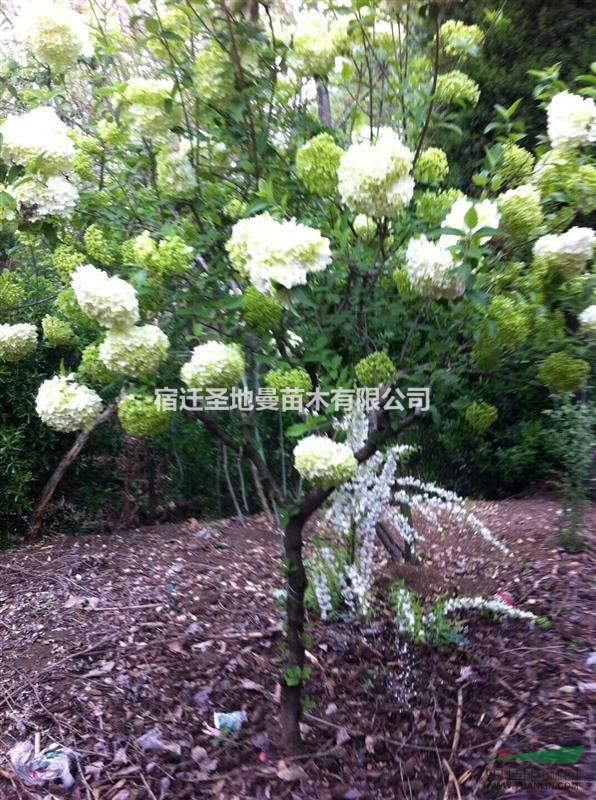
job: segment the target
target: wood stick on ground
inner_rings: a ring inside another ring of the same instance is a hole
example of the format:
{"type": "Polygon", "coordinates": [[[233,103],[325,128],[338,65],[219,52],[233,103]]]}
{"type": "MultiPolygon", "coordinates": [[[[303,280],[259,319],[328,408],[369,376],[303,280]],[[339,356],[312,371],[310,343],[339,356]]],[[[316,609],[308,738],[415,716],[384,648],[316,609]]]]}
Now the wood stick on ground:
{"type": "Polygon", "coordinates": [[[449,761],[452,764],[457,755],[459,745],[461,730],[463,711],[463,690],[460,686],[458,690],[458,694],[456,718],[455,729],[454,736],[449,761]]]}
{"type": "MultiPolygon", "coordinates": [[[[511,734],[526,712],[526,707],[522,707],[516,714],[512,716],[492,749],[489,761],[495,757],[506,739],[511,734]]],[[[475,790],[477,792],[482,789],[486,783],[491,770],[492,765],[490,762],[482,773],[475,790]]]]}
{"type": "Polygon", "coordinates": [[[443,796],[443,800],[448,800],[449,792],[452,781],[457,793],[458,800],[462,800],[462,797],[460,789],[458,780],[451,766],[447,760],[444,757],[442,760],[442,764],[450,776],[443,796]]]}

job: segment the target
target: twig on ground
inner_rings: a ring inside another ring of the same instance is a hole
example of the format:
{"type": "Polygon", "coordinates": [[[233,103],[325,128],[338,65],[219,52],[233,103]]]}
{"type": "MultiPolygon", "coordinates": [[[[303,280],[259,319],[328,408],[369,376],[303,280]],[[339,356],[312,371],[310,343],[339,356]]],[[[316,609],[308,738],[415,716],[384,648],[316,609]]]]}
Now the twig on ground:
{"type": "Polygon", "coordinates": [[[454,736],[449,761],[451,764],[456,757],[459,745],[461,730],[463,711],[463,690],[461,686],[458,690],[458,701],[454,736]]]}
{"type": "Polygon", "coordinates": [[[442,760],[442,764],[447,771],[449,775],[449,779],[443,796],[443,800],[448,800],[450,788],[452,781],[455,787],[458,799],[458,800],[462,800],[462,797],[460,789],[458,780],[452,768],[447,759],[443,758],[442,760]]]}
{"type": "MultiPolygon", "coordinates": [[[[499,750],[506,739],[511,734],[526,712],[526,707],[522,707],[516,714],[512,716],[493,747],[489,758],[489,762],[496,756],[499,750]]],[[[484,770],[475,788],[476,791],[482,790],[487,781],[492,765],[490,762],[484,770]]]]}

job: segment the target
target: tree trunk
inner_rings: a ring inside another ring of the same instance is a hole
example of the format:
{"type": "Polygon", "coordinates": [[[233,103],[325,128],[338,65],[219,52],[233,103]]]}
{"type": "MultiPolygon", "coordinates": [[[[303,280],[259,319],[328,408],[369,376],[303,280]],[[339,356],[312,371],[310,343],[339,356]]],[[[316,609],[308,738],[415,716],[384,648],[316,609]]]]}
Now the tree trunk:
{"type": "Polygon", "coordinates": [[[68,469],[76,460],[96,429],[113,416],[116,410],[117,404],[113,403],[104,410],[90,429],[81,432],[73,445],[60,462],[45,485],[29,520],[29,524],[25,536],[25,542],[30,543],[36,539],[42,524],[49,504],[57,488],[68,469]]]}
{"type": "Polygon", "coordinates": [[[333,128],[332,121],[329,93],[327,81],[325,77],[316,77],[316,87],[319,118],[321,123],[329,128],[333,128]]]}
{"type": "Polygon", "coordinates": [[[287,673],[281,677],[281,723],[286,748],[289,754],[296,755],[302,753],[303,745],[300,730],[300,723],[302,711],[302,673],[305,661],[304,632],[305,613],[304,606],[304,598],[307,582],[302,553],[303,543],[302,532],[309,515],[299,511],[295,516],[291,517],[285,529],[284,542],[287,576],[286,610],[287,614],[287,673]]]}
{"type": "Polygon", "coordinates": [[[382,522],[378,522],[375,527],[375,531],[381,542],[389,554],[392,560],[396,563],[401,563],[404,559],[402,552],[391,534],[382,522]]]}

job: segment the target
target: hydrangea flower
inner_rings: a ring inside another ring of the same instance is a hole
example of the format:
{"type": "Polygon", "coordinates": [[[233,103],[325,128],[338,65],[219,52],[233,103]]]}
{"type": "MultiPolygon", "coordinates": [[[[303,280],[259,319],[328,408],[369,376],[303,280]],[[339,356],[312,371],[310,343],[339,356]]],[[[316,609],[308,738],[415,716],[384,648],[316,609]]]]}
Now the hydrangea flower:
{"type": "Polygon", "coordinates": [[[232,265],[249,280],[254,287],[265,294],[272,294],[276,285],[280,285],[288,289],[305,283],[309,273],[325,270],[331,260],[329,240],[321,235],[319,231],[299,223],[294,220],[277,222],[268,212],[260,215],[240,220],[233,227],[231,237],[226,244],[232,265]]]}
{"type": "Polygon", "coordinates": [[[71,285],[80,308],[89,317],[104,327],[110,328],[115,327],[128,328],[139,320],[139,311],[136,291],[129,283],[116,276],[109,276],[106,272],[88,264],[77,268],[73,274],[71,285]]]}
{"type": "Polygon", "coordinates": [[[534,243],[533,252],[535,258],[544,260],[548,268],[558,272],[567,277],[572,277],[580,273],[592,257],[596,243],[596,234],[591,228],[574,226],[564,233],[560,234],[549,234],[541,237],[534,243]]]}
{"type": "Polygon", "coordinates": [[[69,432],[88,429],[94,424],[102,409],[102,401],[98,394],[88,387],[77,383],[72,374],[66,377],[56,376],[43,382],[38,391],[36,399],[36,411],[42,421],[50,427],[61,432],[69,432]]]}
{"type": "Polygon", "coordinates": [[[304,394],[312,392],[312,380],[304,368],[295,368],[290,370],[278,369],[269,371],[265,376],[264,380],[265,386],[275,389],[279,396],[285,390],[290,390],[304,394]]]}
{"type": "Polygon", "coordinates": [[[322,133],[309,140],[296,151],[296,165],[297,175],[311,193],[324,197],[332,195],[337,190],[337,172],[343,151],[335,142],[332,136],[326,133],[322,133]]]}
{"type": "Polygon", "coordinates": [[[414,168],[414,177],[417,182],[432,185],[438,185],[444,180],[449,171],[449,166],[446,153],[441,148],[431,147],[421,152],[414,168]]]}
{"type": "Polygon", "coordinates": [[[283,307],[276,298],[263,294],[250,285],[244,293],[244,304],[243,315],[246,322],[258,331],[264,333],[273,331],[277,329],[281,321],[283,314],[283,307]]]}
{"type": "Polygon", "coordinates": [[[374,219],[368,217],[364,214],[358,214],[353,221],[353,227],[356,234],[359,238],[366,242],[371,241],[375,236],[377,229],[377,225],[374,219]]]}
{"type": "Polygon", "coordinates": [[[411,288],[417,293],[434,299],[447,298],[453,299],[462,295],[465,290],[465,283],[454,271],[454,262],[452,254],[442,244],[429,241],[425,235],[421,235],[418,239],[411,239],[406,250],[405,269],[411,288]]]}
{"type": "Polygon", "coordinates": [[[572,357],[562,352],[552,354],[545,359],[539,367],[538,374],[541,381],[549,387],[552,391],[564,393],[573,393],[582,387],[591,371],[589,363],[585,360],[572,357]]]}
{"type": "Polygon", "coordinates": [[[152,375],[166,358],[169,347],[168,337],[157,326],[149,324],[142,326],[109,330],[99,347],[99,358],[107,369],[112,372],[138,378],[152,375]]]}
{"type": "Polygon", "coordinates": [[[191,388],[203,390],[210,388],[231,388],[239,383],[244,375],[245,363],[241,350],[237,347],[212,340],[204,344],[195,347],[190,360],[181,367],[181,377],[184,383],[191,388]]]}
{"type": "Polygon", "coordinates": [[[325,76],[331,71],[335,63],[335,58],[339,53],[346,39],[346,26],[339,20],[334,20],[320,12],[313,10],[300,12],[293,34],[291,63],[298,74],[310,76],[325,76]]]}
{"type": "Polygon", "coordinates": [[[451,188],[440,191],[425,191],[416,197],[416,211],[418,218],[425,222],[432,227],[437,227],[443,220],[448,212],[453,206],[456,200],[463,197],[463,193],[459,189],[451,188]]]}
{"type": "Polygon", "coordinates": [[[361,387],[369,387],[388,386],[392,385],[397,376],[397,369],[387,355],[381,352],[375,352],[360,360],[355,367],[355,372],[358,383],[361,387]]]}
{"type": "Polygon", "coordinates": [[[7,271],[0,274],[0,308],[13,308],[21,304],[25,298],[26,294],[21,279],[13,273],[7,271]]]}
{"type": "Polygon", "coordinates": [[[578,318],[580,323],[581,329],[593,335],[596,334],[596,304],[592,304],[579,314],[578,318]]]}
{"type": "Polygon", "coordinates": [[[480,97],[480,90],[478,85],[474,80],[464,73],[458,70],[454,70],[438,76],[435,94],[437,100],[442,103],[449,104],[465,105],[476,106],[480,97]]]}
{"type": "MultiPolygon", "coordinates": [[[[465,236],[471,236],[477,231],[485,227],[498,228],[500,220],[500,216],[496,202],[488,200],[476,202],[465,197],[457,199],[444,219],[441,228],[451,228],[463,231],[465,236]],[[466,217],[471,208],[475,208],[477,220],[472,227],[466,221],[466,217]]],[[[459,237],[454,234],[443,234],[440,239],[441,247],[451,247],[459,242],[459,237]]],[[[480,243],[484,244],[490,240],[491,236],[487,235],[480,238],[480,243]]]]}
{"type": "Polygon", "coordinates": [[[15,26],[17,37],[22,43],[27,53],[40,62],[56,70],[61,71],[74,64],[81,55],[89,56],[93,52],[86,23],[83,17],[70,8],[66,3],[57,3],[50,0],[37,0],[37,2],[28,3],[17,21],[15,26]]]}
{"type": "Polygon", "coordinates": [[[18,210],[21,216],[31,221],[36,221],[48,217],[69,218],[75,209],[79,199],[78,189],[63,176],[52,175],[46,181],[27,176],[11,186],[10,190],[16,201],[18,210]]]}
{"type": "Polygon", "coordinates": [[[512,350],[522,345],[529,337],[531,330],[531,317],[526,303],[514,297],[503,295],[496,295],[491,300],[487,310],[488,318],[497,323],[497,330],[489,336],[497,346],[506,350],[512,350]]]}
{"type": "Polygon", "coordinates": [[[312,435],[301,440],[294,449],[294,461],[296,469],[303,479],[309,482],[326,487],[338,486],[349,480],[356,474],[358,465],[351,448],[345,444],[335,442],[326,436],[312,435]]]}
{"type": "Polygon", "coordinates": [[[108,384],[117,380],[119,376],[115,373],[107,369],[101,360],[99,355],[100,343],[92,343],[83,349],[81,356],[81,361],[76,373],[77,377],[84,381],[89,380],[96,383],[103,384],[108,384]]]}
{"type": "Polygon", "coordinates": [[[440,30],[440,37],[441,47],[447,55],[456,56],[476,55],[484,40],[484,32],[476,25],[468,25],[458,20],[451,19],[442,24],[440,30]]]}
{"type": "Polygon", "coordinates": [[[524,239],[535,234],[544,219],[539,191],[532,186],[525,184],[507,191],[498,197],[497,203],[500,214],[500,224],[502,229],[507,232],[515,239],[524,239]]]}
{"type": "Polygon", "coordinates": [[[412,198],[414,187],[414,181],[410,174],[413,161],[413,154],[401,141],[397,133],[389,128],[381,128],[375,142],[355,141],[342,156],[338,170],[339,190],[343,200],[353,211],[374,217],[391,216],[406,207],[412,198]]]}
{"type": "Polygon", "coordinates": [[[11,164],[26,166],[35,161],[38,169],[47,175],[55,175],[59,173],[68,173],[72,171],[76,152],[75,147],[69,136],[69,129],[65,123],[61,121],[52,107],[41,106],[20,115],[10,115],[0,126],[0,133],[2,137],[2,146],[0,154],[4,160],[11,164]]]}
{"type": "Polygon", "coordinates": [[[0,361],[13,362],[19,361],[31,353],[37,346],[37,332],[34,325],[27,323],[19,323],[15,324],[0,324],[0,361]]]}
{"type": "Polygon", "coordinates": [[[503,143],[502,158],[502,162],[500,168],[500,172],[503,183],[513,188],[524,182],[532,174],[535,160],[533,155],[526,149],[510,141],[503,143]]]}
{"type": "Polygon", "coordinates": [[[574,147],[591,145],[596,142],[596,104],[593,98],[581,96],[564,91],[555,95],[551,100],[547,108],[547,132],[552,147],[574,147]]]}
{"type": "Polygon", "coordinates": [[[473,429],[479,433],[485,432],[498,419],[498,411],[496,407],[488,403],[475,401],[470,404],[466,409],[464,414],[466,421],[473,429]]]}
{"type": "Polygon", "coordinates": [[[76,250],[69,245],[63,244],[57,247],[51,255],[51,264],[52,268],[62,281],[66,281],[70,282],[72,273],[80,266],[84,263],[86,259],[84,254],[76,250]]]}
{"type": "Polygon", "coordinates": [[[199,99],[209,103],[219,103],[224,102],[234,94],[234,76],[230,57],[215,40],[211,40],[200,49],[195,58],[193,74],[193,81],[199,99]]]}
{"type": "Polygon", "coordinates": [[[75,334],[69,323],[55,316],[49,315],[45,315],[42,320],[42,327],[44,338],[49,344],[56,346],[61,346],[69,342],[75,334]]]}
{"type": "Polygon", "coordinates": [[[154,397],[136,393],[129,393],[119,401],[117,408],[117,415],[123,429],[131,436],[140,437],[153,436],[163,433],[168,429],[172,412],[158,408],[154,397]]]}
{"type": "Polygon", "coordinates": [[[181,110],[178,104],[173,104],[170,110],[166,111],[165,103],[172,98],[174,84],[172,80],[166,79],[132,78],[128,83],[124,91],[124,97],[128,104],[125,116],[130,126],[133,141],[138,144],[145,138],[155,143],[164,143],[170,138],[170,130],[181,122],[181,110]]]}
{"type": "Polygon", "coordinates": [[[178,139],[175,144],[171,143],[166,144],[158,153],[156,159],[156,178],[157,186],[164,196],[172,199],[187,200],[193,198],[197,187],[197,180],[194,169],[190,160],[191,142],[187,139],[178,139]]]}

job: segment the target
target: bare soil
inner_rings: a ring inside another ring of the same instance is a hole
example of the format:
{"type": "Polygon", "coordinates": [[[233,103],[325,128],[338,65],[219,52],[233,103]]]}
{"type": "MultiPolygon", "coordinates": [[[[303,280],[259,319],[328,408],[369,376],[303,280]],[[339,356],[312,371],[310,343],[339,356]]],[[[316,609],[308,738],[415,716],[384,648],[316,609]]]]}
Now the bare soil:
{"type": "MultiPolygon", "coordinates": [[[[326,625],[314,617],[309,622],[309,710],[305,717],[305,757],[284,759],[277,722],[277,679],[283,667],[282,618],[271,593],[282,586],[280,537],[263,518],[177,524],[89,537],[57,537],[33,547],[0,553],[0,800],[54,797],[60,794],[22,786],[6,757],[13,744],[40,733],[42,748],[55,740],[77,751],[85,780],[72,796],[97,800],[155,800],[208,798],[393,799],[447,800],[451,798],[596,798],[596,666],[590,656],[596,649],[596,620],[594,551],[569,556],[559,549],[555,529],[559,506],[551,497],[475,504],[475,510],[514,552],[510,558],[487,548],[479,539],[453,525],[442,533],[427,530],[421,565],[389,564],[380,550],[375,616],[367,622],[326,625]],[[442,650],[398,643],[387,597],[389,584],[401,578],[423,598],[508,591],[518,607],[549,618],[548,629],[518,621],[495,621],[471,612],[464,619],[461,644],[442,650]],[[553,766],[534,766],[548,787],[498,788],[491,760],[500,751],[523,753],[549,747],[585,745],[576,786],[553,786],[553,766]],[[213,712],[244,710],[248,719],[236,739],[213,736],[213,712]]],[[[596,535],[596,506],[589,511],[588,530],[596,535]]]]}

